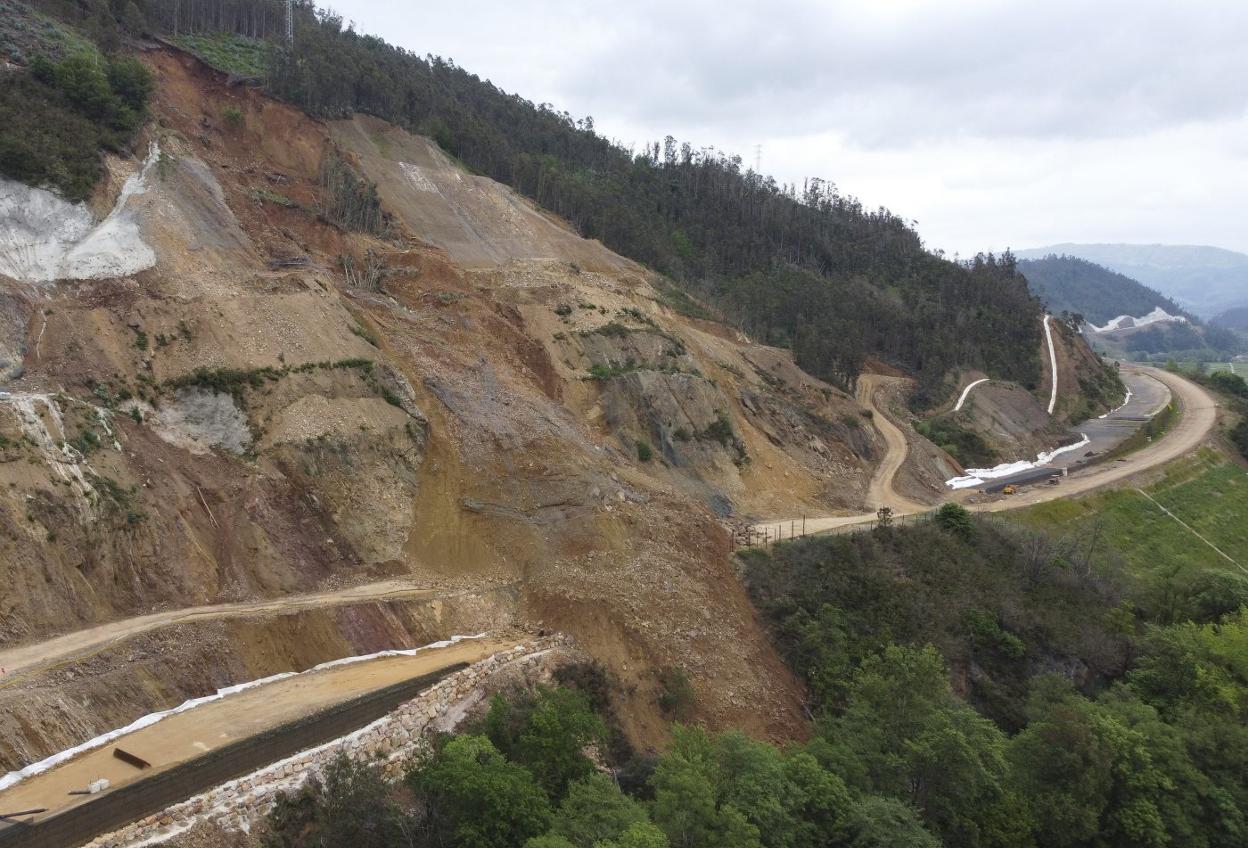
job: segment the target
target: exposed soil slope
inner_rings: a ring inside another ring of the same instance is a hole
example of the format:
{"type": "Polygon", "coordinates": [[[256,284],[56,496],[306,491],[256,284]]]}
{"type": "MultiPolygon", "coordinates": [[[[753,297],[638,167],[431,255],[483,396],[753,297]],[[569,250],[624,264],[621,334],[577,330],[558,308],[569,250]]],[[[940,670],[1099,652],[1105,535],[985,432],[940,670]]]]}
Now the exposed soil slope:
{"type": "Polygon", "coordinates": [[[364,172],[377,184],[384,206],[401,219],[413,235],[441,249],[460,268],[495,268],[508,263],[541,260],[575,262],[584,270],[608,273],[642,273],[637,265],[615,254],[598,243],[581,238],[534,206],[488,178],[467,174],[429,139],[412,135],[380,119],[362,115],[348,121],[334,122],[330,134],[339,145],[353,152],[364,172]]]}
{"type": "MultiPolygon", "coordinates": [[[[764,637],[730,566],[726,519],[779,511],[862,509],[883,444],[853,398],[800,372],[787,352],[756,344],[733,330],[672,312],[647,271],[591,243],[494,182],[466,174],[428,142],[366,117],[329,126],[226,80],[185,55],[162,49],[146,55],[158,78],[153,121],[141,142],[160,151],[126,210],[155,265],[127,276],[30,284],[0,280],[0,515],[0,648],[32,670],[7,692],[45,706],[64,693],[101,706],[41,723],[19,709],[12,759],[24,759],[229,681],[236,667],[205,675],[198,644],[172,645],[145,624],[175,621],[185,607],[216,607],[211,616],[272,610],[255,600],[325,595],[390,580],[417,591],[519,585],[496,620],[568,631],[619,675],[638,742],[659,741],[655,669],[684,666],[696,681],[702,718],[782,738],[801,733],[800,690],[764,637]],[[329,224],[321,167],[332,155],[378,186],[390,231],[382,238],[329,224]],[[79,672],[107,655],[111,674],[92,682],[79,672]],[[47,636],[101,626],[105,630],[44,646],[47,636]],[[164,645],[160,654],[125,650],[154,640],[164,645]]],[[[113,208],[140,161],[113,158],[108,181],[89,204],[98,216],[113,208]]],[[[232,628],[238,616],[173,627],[232,628]]]]}

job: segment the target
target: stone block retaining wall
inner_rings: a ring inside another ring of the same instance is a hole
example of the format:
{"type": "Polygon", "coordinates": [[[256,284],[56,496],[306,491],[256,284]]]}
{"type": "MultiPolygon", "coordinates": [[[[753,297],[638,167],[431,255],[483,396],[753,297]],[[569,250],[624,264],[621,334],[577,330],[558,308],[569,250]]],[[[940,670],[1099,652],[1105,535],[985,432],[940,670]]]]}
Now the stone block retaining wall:
{"type": "Polygon", "coordinates": [[[378,763],[386,779],[400,779],[411,759],[426,750],[431,734],[451,731],[489,694],[514,683],[532,684],[549,681],[554,668],[571,660],[570,640],[561,634],[534,640],[490,657],[449,676],[389,714],[348,735],[273,764],[106,835],[94,839],[85,848],[137,848],[157,844],[205,823],[213,823],[225,830],[247,831],[270,811],[278,792],[296,792],[308,778],[317,775],[342,752],[354,760],[378,763]]]}

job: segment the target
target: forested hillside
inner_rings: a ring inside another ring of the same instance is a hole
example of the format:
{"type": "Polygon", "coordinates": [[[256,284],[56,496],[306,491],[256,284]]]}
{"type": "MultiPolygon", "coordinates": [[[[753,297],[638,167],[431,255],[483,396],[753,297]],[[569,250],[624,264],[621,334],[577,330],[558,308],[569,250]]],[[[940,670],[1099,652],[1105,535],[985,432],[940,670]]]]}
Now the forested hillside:
{"type": "Polygon", "coordinates": [[[1053,254],[1076,256],[1094,262],[1135,279],[1171,298],[1199,317],[1208,318],[1225,309],[1243,305],[1248,299],[1248,255],[1211,246],[1144,244],[1083,244],[1065,243],[1019,252],[1020,258],[1034,259],[1053,254]]]}
{"type": "Polygon", "coordinates": [[[1240,604],[1248,585],[1238,573],[1205,570],[1176,585],[1170,565],[1130,576],[1106,551],[1099,521],[1078,533],[1044,535],[981,519],[948,503],[927,527],[883,528],[850,537],[813,538],[745,555],[746,582],[782,653],[809,684],[818,737],[811,749],[855,790],[900,798],[912,806],[945,846],[1227,846],[1244,843],[1248,783],[1244,778],[1246,613],[1240,604]],[[950,693],[945,660],[951,665],[955,693],[950,693]]]}
{"type": "Polygon", "coordinates": [[[1214,360],[1224,359],[1242,349],[1243,342],[1225,327],[1202,324],[1169,298],[1135,280],[1089,261],[1072,256],[1051,255],[1044,258],[1019,260],[1018,265],[1033,291],[1053,313],[1067,312],[1081,316],[1092,325],[1103,325],[1120,316],[1143,317],[1159,307],[1171,315],[1183,315],[1188,321],[1158,323],[1147,327],[1097,337],[1098,345],[1104,345],[1117,355],[1143,360],[1177,356],[1185,359],[1214,360]]]}
{"type": "Polygon", "coordinates": [[[1248,330],[1248,306],[1225,310],[1210,321],[1214,325],[1234,330],[1248,330]]]}
{"type": "Polygon", "coordinates": [[[1019,270],[1027,279],[1033,293],[1043,301],[1054,315],[1064,312],[1081,315],[1094,325],[1103,325],[1121,315],[1144,316],[1159,306],[1171,315],[1183,315],[1183,311],[1175,302],[1135,280],[1091,262],[1072,256],[1050,255],[1041,259],[1019,260],[1019,270]]]}
{"type": "Polygon", "coordinates": [[[85,199],[102,174],[100,150],[123,150],[146,118],[146,102],[153,84],[147,71],[137,60],[118,54],[106,57],[96,46],[55,22],[12,0],[0,0],[0,58],[8,57],[29,64],[29,73],[0,72],[0,173],[31,185],[53,187],[70,200],[85,199]]]}
{"type": "MultiPolygon", "coordinates": [[[[293,50],[273,50],[268,82],[271,92],[321,117],[342,117],[359,110],[427,134],[468,167],[511,186],[568,220],[583,234],[666,275],[764,341],[792,348],[804,369],[845,386],[852,385],[868,356],[877,357],[913,372],[919,379],[919,404],[942,397],[953,368],[974,368],[1031,386],[1039,379],[1040,309],[1010,257],[981,257],[962,265],[930,254],[904,220],[885,209],[869,210],[828,182],[812,179],[801,190],[744,169],[739,158],[697,148],[670,137],[635,154],[594,133],[592,118],[579,119],[507,92],[444,59],[419,56],[343,27],[341,19],[304,1],[298,7],[293,50]]],[[[102,43],[119,43],[126,35],[212,33],[274,37],[283,24],[273,0],[206,0],[177,4],[141,0],[125,3],[37,0],[33,5],[86,29],[102,43]]]]}

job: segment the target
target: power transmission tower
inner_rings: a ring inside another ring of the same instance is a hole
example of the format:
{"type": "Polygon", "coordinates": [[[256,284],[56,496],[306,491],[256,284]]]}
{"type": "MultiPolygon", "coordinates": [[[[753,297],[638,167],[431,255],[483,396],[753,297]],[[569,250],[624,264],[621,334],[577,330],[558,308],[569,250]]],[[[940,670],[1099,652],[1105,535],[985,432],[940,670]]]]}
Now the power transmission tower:
{"type": "Polygon", "coordinates": [[[762,144],[755,144],[755,173],[762,175],[761,174],[761,164],[762,144]]]}
{"type": "Polygon", "coordinates": [[[293,45],[294,31],[294,0],[286,0],[286,38],[288,46],[293,45]]]}

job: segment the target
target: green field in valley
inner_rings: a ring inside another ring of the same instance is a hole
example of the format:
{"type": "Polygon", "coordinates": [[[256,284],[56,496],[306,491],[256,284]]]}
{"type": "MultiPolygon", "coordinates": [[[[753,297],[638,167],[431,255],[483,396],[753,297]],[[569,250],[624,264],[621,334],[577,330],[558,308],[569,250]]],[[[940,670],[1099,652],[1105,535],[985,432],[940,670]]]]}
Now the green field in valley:
{"type": "Polygon", "coordinates": [[[1125,488],[1038,505],[1012,514],[1012,520],[1059,535],[1081,539],[1087,545],[1095,544],[1096,558],[1113,557],[1124,563],[1132,574],[1161,588],[1173,584],[1187,584],[1197,575],[1210,569],[1248,575],[1248,472],[1213,449],[1204,449],[1195,456],[1178,460],[1166,467],[1164,478],[1141,489],[1125,488]]]}
{"type": "Polygon", "coordinates": [[[1229,371],[1242,377],[1248,378],[1248,363],[1242,362],[1227,362],[1223,363],[1208,363],[1207,370],[1211,373],[1219,371],[1229,371]]]}

